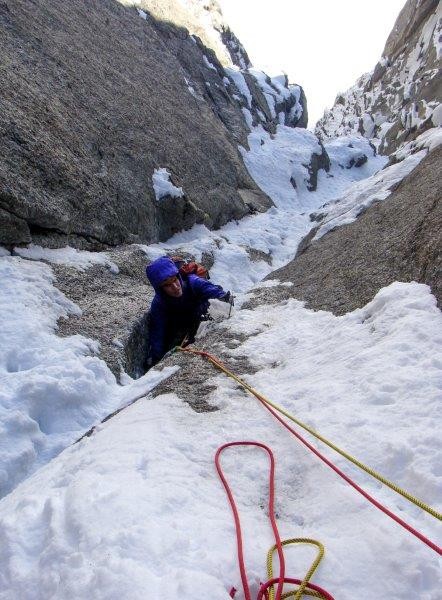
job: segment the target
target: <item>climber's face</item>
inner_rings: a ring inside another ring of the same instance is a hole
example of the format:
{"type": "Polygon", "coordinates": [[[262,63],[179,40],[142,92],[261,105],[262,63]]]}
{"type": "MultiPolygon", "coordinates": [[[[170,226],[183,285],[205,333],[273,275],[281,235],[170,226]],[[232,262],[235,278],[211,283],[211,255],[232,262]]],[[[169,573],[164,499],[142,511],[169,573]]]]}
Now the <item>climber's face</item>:
{"type": "Polygon", "coordinates": [[[183,294],[181,283],[177,276],[171,276],[165,280],[161,285],[161,289],[169,296],[174,297],[179,297],[183,294]]]}

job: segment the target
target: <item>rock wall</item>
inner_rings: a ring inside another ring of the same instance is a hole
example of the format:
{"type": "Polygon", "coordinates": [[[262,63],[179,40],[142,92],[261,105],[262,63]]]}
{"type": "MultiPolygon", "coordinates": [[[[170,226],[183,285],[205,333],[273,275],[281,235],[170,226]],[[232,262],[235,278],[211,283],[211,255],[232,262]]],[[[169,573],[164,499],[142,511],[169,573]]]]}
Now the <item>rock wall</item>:
{"type": "MultiPolygon", "coordinates": [[[[238,143],[247,147],[247,135],[253,121],[273,131],[279,121],[299,126],[306,120],[305,99],[299,86],[288,86],[288,81],[272,80],[261,73],[243,75],[237,67],[228,76],[213,50],[205,46],[200,38],[170,20],[165,12],[163,21],[141,9],[112,0],[73,0],[61,6],[49,0],[0,1],[2,95],[0,171],[0,244],[11,246],[32,241],[47,245],[70,245],[93,248],[124,243],[158,241],[200,222],[213,229],[253,212],[267,210],[273,203],[250,178],[238,150],[238,143]],[[167,168],[174,186],[182,187],[184,195],[180,202],[159,201],[154,192],[151,176],[157,168],[167,168]],[[237,80],[248,76],[251,88],[238,89],[237,80]],[[165,220],[174,225],[164,227],[165,220]]],[[[249,64],[231,35],[223,28],[225,42],[241,54],[240,64],[249,64]]],[[[173,9],[177,2],[144,2],[145,6],[173,9]]]]}
{"type": "Polygon", "coordinates": [[[172,25],[141,18],[135,9],[125,7],[114,0],[69,1],[62,6],[49,0],[18,0],[0,3],[2,93],[0,173],[0,244],[25,243],[50,233],[57,234],[57,244],[88,242],[93,246],[140,241],[154,241],[160,238],[159,223],[162,207],[155,197],[151,180],[154,168],[165,167],[171,172],[173,182],[184,190],[190,227],[196,221],[215,228],[233,218],[238,219],[254,210],[266,210],[272,203],[256,186],[247,173],[237,149],[238,142],[245,143],[247,128],[240,107],[226,92],[222,93],[225,111],[215,110],[214,105],[192,93],[178,56],[202,71],[212,71],[204,63],[202,48],[187,32],[172,25]]]}
{"type": "Polygon", "coordinates": [[[317,124],[316,133],[323,139],[351,133],[359,133],[375,141],[381,153],[392,154],[404,143],[414,139],[428,129],[442,124],[442,88],[441,67],[442,45],[442,4],[437,0],[408,0],[403,8],[387,41],[381,58],[372,72],[364,75],[346,92],[338,95],[334,105],[317,124]]]}
{"type": "Polygon", "coordinates": [[[395,281],[416,281],[430,285],[433,293],[442,307],[442,252],[441,248],[442,214],[442,185],[440,181],[440,167],[442,156],[442,146],[427,155],[420,164],[401,183],[388,199],[374,204],[354,222],[329,232],[317,241],[311,242],[314,232],[301,245],[296,257],[291,263],[269,275],[267,279],[278,279],[282,282],[291,281],[292,287],[278,287],[274,290],[264,289],[257,293],[254,303],[275,301],[273,293],[280,302],[283,297],[293,297],[306,301],[309,308],[329,310],[338,315],[363,306],[372,299],[379,289],[395,281]]]}
{"type": "Polygon", "coordinates": [[[105,266],[95,265],[83,271],[64,265],[50,265],[56,276],[56,287],[76,303],[81,308],[81,315],[73,315],[68,319],[59,319],[57,335],[64,336],[80,334],[98,341],[100,345],[99,354],[118,379],[123,371],[137,378],[145,372],[148,340],[147,331],[147,312],[153,297],[154,293],[145,276],[146,256],[137,246],[129,245],[111,249],[107,252],[113,263],[117,265],[118,270],[113,271],[105,266]]]}

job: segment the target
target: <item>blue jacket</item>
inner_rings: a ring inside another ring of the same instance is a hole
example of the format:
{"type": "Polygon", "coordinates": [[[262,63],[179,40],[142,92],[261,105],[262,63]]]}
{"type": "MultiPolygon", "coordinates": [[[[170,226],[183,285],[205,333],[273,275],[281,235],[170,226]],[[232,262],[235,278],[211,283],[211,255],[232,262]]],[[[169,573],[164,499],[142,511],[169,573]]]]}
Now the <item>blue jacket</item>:
{"type": "Polygon", "coordinates": [[[209,305],[208,300],[214,298],[221,299],[227,295],[221,286],[215,285],[206,280],[195,275],[181,276],[175,263],[169,257],[165,256],[156,260],[146,267],[146,274],[156,293],[151,303],[149,325],[149,334],[150,356],[152,364],[156,364],[172,346],[177,333],[190,330],[198,324],[202,316],[207,312],[209,305]],[[179,298],[169,296],[161,290],[161,284],[170,276],[177,276],[180,280],[183,292],[179,298]]]}

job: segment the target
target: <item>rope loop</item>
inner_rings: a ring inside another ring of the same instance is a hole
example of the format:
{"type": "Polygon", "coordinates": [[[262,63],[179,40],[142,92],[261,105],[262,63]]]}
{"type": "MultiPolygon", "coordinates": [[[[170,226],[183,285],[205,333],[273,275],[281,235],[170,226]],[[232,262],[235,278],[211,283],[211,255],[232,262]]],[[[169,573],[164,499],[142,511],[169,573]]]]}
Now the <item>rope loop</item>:
{"type": "Polygon", "coordinates": [[[241,446],[246,447],[254,446],[263,449],[268,455],[270,463],[269,472],[269,490],[268,513],[275,540],[275,544],[270,549],[267,556],[267,563],[268,581],[262,584],[258,593],[257,600],[281,600],[293,596],[295,600],[299,600],[303,594],[312,595],[325,600],[333,600],[332,596],[322,589],[309,582],[324,555],[324,547],[320,542],[307,538],[297,538],[281,541],[276,521],[274,508],[275,486],[275,462],[273,454],[270,448],[262,443],[254,441],[239,441],[223,444],[217,451],[215,457],[216,468],[229,500],[234,519],[237,541],[237,554],[245,600],[252,600],[246,572],[244,557],[241,525],[238,510],[231,489],[222,469],[220,458],[222,453],[228,448],[241,446]],[[283,546],[295,543],[314,544],[319,550],[317,556],[303,580],[289,578],[285,578],[285,564],[283,546]],[[278,555],[279,565],[279,578],[273,578],[273,555],[276,550],[278,555]],[[284,583],[294,583],[299,584],[299,588],[289,592],[283,593],[284,583]],[[277,584],[276,595],[274,588],[277,584]]]}
{"type": "MultiPolygon", "coordinates": [[[[319,541],[308,538],[292,538],[281,542],[282,546],[297,544],[304,544],[313,545],[318,548],[318,553],[308,572],[298,589],[281,595],[281,599],[293,596],[294,600],[299,600],[304,593],[322,598],[322,595],[314,591],[308,592],[306,589],[307,585],[325,554],[325,550],[323,544],[319,541]]],[[[269,580],[273,579],[273,555],[277,547],[276,543],[272,548],[269,549],[267,556],[267,574],[269,580]]],[[[274,596],[273,587],[269,587],[269,600],[274,600],[274,596]]]]}

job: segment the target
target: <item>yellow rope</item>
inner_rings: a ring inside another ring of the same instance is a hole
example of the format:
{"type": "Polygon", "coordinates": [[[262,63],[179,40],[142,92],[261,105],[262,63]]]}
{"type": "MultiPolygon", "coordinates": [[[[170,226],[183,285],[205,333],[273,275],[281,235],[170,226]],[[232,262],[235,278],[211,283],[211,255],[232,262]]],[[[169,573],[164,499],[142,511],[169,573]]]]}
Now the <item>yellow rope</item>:
{"type": "Polygon", "coordinates": [[[181,348],[177,347],[177,349],[183,351],[206,357],[213,364],[227,375],[232,378],[253,395],[305,430],[356,466],[394,491],[412,503],[437,519],[442,521],[442,514],[383,476],[331,442],[313,429],[296,418],[278,405],[266,398],[228,369],[220,362],[208,353],[188,348],[181,348]]]}
{"type": "MultiPolygon", "coordinates": [[[[325,553],[324,547],[321,542],[308,538],[292,538],[281,542],[282,546],[298,543],[314,545],[318,548],[318,553],[307,574],[299,586],[299,588],[285,593],[281,596],[281,600],[293,596],[294,600],[299,600],[303,594],[313,596],[319,598],[325,598],[321,593],[314,590],[305,589],[307,585],[317,568],[325,553]]],[[[268,552],[267,557],[267,574],[269,580],[273,579],[273,554],[277,547],[276,543],[268,552]]],[[[269,588],[269,596],[270,600],[274,600],[274,586],[269,588]]]]}

